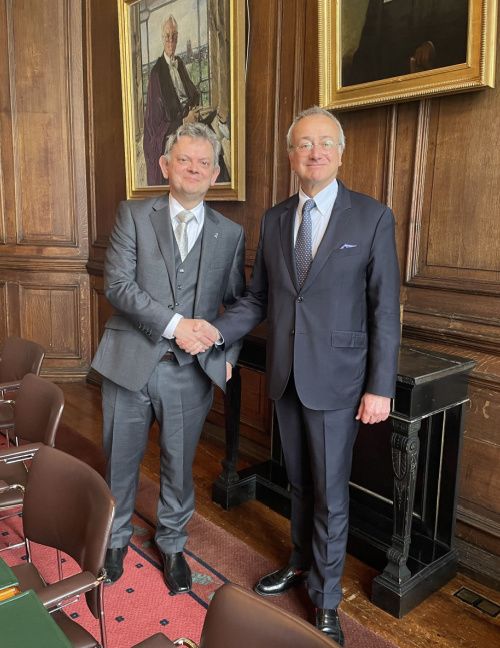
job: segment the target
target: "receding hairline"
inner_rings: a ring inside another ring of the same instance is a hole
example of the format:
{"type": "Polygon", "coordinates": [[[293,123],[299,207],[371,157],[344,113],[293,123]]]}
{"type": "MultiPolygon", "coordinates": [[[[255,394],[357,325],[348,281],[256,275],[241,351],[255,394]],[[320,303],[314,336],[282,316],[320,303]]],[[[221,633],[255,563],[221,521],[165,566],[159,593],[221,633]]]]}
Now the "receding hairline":
{"type": "Polygon", "coordinates": [[[318,106],[313,106],[302,111],[295,116],[288,130],[286,138],[287,145],[287,149],[291,151],[292,145],[292,136],[294,128],[299,122],[308,117],[318,116],[322,116],[333,122],[337,127],[339,134],[339,144],[343,151],[345,147],[345,137],[342,126],[337,117],[327,110],[318,106]]]}
{"type": "Polygon", "coordinates": [[[162,37],[163,37],[166,30],[166,25],[170,24],[175,28],[173,29],[178,30],[178,24],[175,18],[171,13],[167,18],[164,19],[161,25],[161,29],[162,37]]]}

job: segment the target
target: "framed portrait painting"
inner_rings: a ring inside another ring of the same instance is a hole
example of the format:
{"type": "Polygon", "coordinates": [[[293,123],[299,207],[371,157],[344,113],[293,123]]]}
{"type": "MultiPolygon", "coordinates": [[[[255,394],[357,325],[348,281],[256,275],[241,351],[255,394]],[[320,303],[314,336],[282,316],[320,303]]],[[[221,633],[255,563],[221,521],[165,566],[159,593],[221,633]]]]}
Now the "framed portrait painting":
{"type": "Polygon", "coordinates": [[[167,138],[184,122],[202,122],[213,130],[221,144],[221,153],[218,160],[220,172],[215,185],[206,196],[210,200],[245,200],[244,139],[245,135],[244,68],[244,30],[245,20],[243,0],[118,0],[127,191],[128,198],[141,198],[164,193],[167,183],[161,172],[159,160],[164,151],[167,138]]]}
{"type": "Polygon", "coordinates": [[[334,109],[359,107],[477,89],[494,86],[497,10],[499,0],[319,0],[319,41],[320,105],[334,109]]]}

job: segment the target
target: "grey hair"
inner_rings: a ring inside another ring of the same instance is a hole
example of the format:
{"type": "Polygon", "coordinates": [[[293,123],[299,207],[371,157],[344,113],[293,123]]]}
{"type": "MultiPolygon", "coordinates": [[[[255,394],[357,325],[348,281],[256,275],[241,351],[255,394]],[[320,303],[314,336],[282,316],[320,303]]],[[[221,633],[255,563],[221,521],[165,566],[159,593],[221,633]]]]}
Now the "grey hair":
{"type": "Polygon", "coordinates": [[[214,132],[205,124],[198,122],[192,122],[181,125],[176,132],[171,134],[167,139],[164,154],[168,161],[170,158],[170,153],[174,145],[176,144],[180,137],[189,137],[195,139],[203,139],[209,142],[212,146],[214,153],[214,166],[218,168],[219,164],[218,162],[221,150],[221,145],[214,132]]]}
{"type": "Polygon", "coordinates": [[[165,40],[165,36],[166,28],[169,23],[171,23],[176,30],[178,29],[178,24],[176,20],[172,14],[162,22],[161,31],[162,35],[162,39],[163,41],[165,40]]]}
{"type": "Polygon", "coordinates": [[[346,141],[342,126],[340,122],[332,113],[325,109],[318,106],[313,106],[300,112],[294,119],[288,131],[286,139],[288,151],[292,148],[292,133],[295,126],[301,119],[314,115],[322,115],[332,120],[337,125],[339,132],[339,144],[343,152],[346,141]]]}

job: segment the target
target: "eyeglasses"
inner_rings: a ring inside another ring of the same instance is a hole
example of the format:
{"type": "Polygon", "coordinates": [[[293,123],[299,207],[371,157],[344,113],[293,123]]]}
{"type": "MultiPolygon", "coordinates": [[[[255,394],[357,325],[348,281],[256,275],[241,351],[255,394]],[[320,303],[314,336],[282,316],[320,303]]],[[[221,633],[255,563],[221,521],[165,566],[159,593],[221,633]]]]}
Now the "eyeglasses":
{"type": "Polygon", "coordinates": [[[297,145],[293,145],[289,148],[296,150],[300,154],[307,154],[311,152],[315,146],[319,147],[323,152],[330,152],[334,147],[339,145],[338,142],[331,140],[324,140],[318,143],[308,142],[303,142],[297,145]]]}
{"type": "Polygon", "coordinates": [[[178,39],[178,34],[179,33],[175,32],[171,34],[168,33],[164,35],[164,41],[170,42],[173,41],[177,41],[178,39]]]}

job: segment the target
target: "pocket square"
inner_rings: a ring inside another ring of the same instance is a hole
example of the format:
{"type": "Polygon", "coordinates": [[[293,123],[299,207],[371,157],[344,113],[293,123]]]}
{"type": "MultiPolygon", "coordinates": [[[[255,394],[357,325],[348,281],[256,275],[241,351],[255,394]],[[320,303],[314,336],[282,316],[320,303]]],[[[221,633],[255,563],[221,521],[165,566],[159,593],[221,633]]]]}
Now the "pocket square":
{"type": "Polygon", "coordinates": [[[356,244],[345,243],[340,246],[340,250],[355,248],[357,247],[357,244],[356,244]]]}

